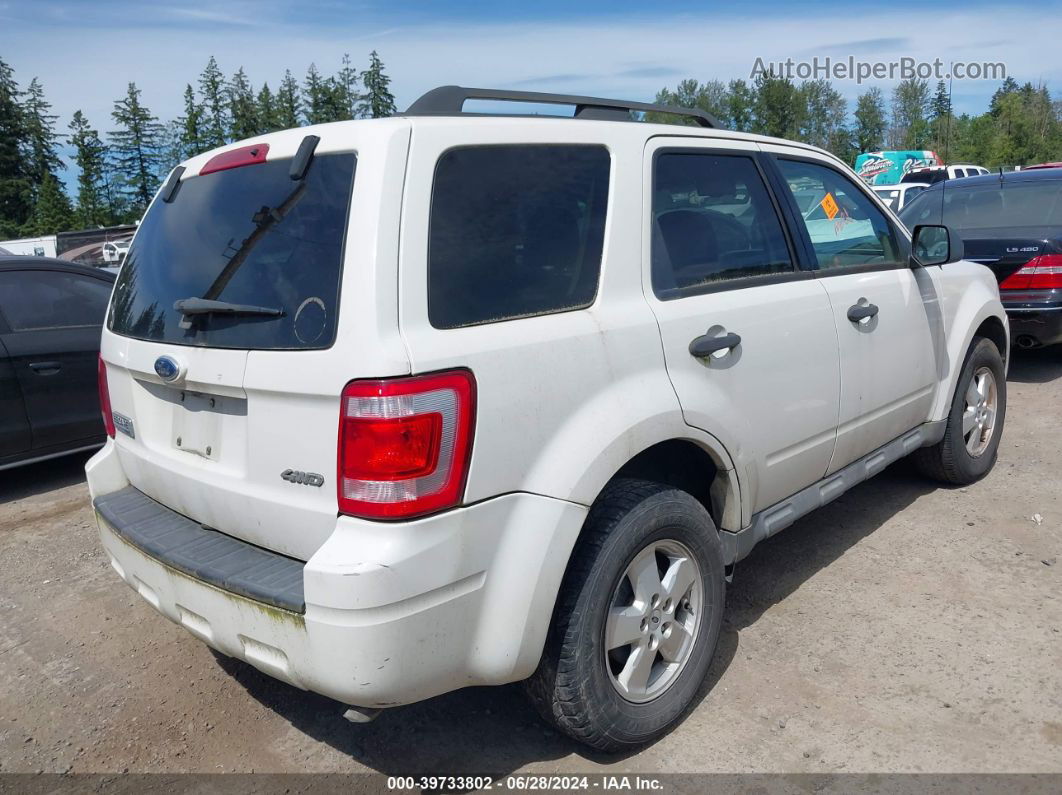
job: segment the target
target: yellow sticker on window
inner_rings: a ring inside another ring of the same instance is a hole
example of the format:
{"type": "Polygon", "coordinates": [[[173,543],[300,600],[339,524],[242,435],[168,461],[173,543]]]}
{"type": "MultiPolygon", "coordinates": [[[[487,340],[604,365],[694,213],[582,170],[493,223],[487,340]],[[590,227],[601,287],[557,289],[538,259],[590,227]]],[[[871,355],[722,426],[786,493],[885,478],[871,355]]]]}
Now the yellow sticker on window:
{"type": "Polygon", "coordinates": [[[839,208],[837,203],[831,193],[827,193],[820,202],[820,205],[823,209],[828,219],[832,219],[837,215],[839,208]]]}

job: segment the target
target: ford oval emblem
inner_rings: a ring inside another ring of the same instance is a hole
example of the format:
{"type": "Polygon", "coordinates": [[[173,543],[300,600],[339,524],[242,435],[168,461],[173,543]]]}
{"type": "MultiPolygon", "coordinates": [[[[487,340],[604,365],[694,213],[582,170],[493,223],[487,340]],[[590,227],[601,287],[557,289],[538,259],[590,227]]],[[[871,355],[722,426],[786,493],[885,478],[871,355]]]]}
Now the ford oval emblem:
{"type": "Polygon", "coordinates": [[[180,368],[177,362],[172,358],[168,356],[162,356],[157,358],[154,364],[154,369],[157,375],[165,381],[170,382],[174,381],[178,376],[180,372],[180,368]]]}

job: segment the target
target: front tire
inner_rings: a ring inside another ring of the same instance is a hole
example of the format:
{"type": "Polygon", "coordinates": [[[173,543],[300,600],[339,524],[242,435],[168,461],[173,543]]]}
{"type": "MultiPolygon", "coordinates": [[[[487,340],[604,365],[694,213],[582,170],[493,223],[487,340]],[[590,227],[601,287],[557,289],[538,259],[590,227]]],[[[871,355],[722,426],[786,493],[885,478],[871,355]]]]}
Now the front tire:
{"type": "Polygon", "coordinates": [[[618,479],[607,487],[591,509],[562,587],[542,661],[525,688],[540,713],[566,735],[602,751],[620,751],[642,745],[663,735],[690,707],[705,677],[719,638],[725,594],[725,578],[722,543],[707,510],[690,494],[662,484],[632,479],[618,479]]]}
{"type": "Polygon", "coordinates": [[[986,338],[974,337],[954,393],[944,436],[938,444],[917,451],[913,457],[918,468],[928,477],[953,485],[968,485],[985,476],[995,464],[1006,413],[1006,380],[1002,358],[996,345],[986,338]]]}

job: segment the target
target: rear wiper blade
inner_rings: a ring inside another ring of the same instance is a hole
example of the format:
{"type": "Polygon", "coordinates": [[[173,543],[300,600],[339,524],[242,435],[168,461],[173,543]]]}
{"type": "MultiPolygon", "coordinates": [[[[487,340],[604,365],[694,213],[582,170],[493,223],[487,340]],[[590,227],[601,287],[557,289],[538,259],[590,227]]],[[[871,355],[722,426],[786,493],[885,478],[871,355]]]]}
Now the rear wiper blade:
{"type": "Polygon", "coordinates": [[[174,303],[174,309],[185,317],[179,325],[183,328],[191,328],[191,317],[199,315],[216,314],[268,316],[279,317],[285,314],[284,309],[226,302],[193,297],[179,300],[174,303]]]}

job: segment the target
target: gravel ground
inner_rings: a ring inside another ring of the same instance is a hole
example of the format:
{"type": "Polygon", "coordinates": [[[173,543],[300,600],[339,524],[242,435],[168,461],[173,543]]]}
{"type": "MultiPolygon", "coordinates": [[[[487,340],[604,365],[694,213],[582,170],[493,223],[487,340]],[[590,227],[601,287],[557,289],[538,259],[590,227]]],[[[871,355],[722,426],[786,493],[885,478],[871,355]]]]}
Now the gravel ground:
{"type": "Polygon", "coordinates": [[[373,771],[390,774],[549,772],[1062,772],[1062,351],[1017,354],[1009,379],[1010,409],[997,467],[985,481],[964,489],[936,489],[900,464],[759,547],[737,570],[716,662],[696,710],[670,735],[633,756],[611,758],[589,753],[539,723],[515,686],[467,690],[385,713],[368,726],[354,726],[341,718],[342,705],[271,680],[245,664],[219,657],[183,630],[163,619],[114,576],[99,546],[83,476],[84,455],[0,473],[0,772],[373,771]]]}

